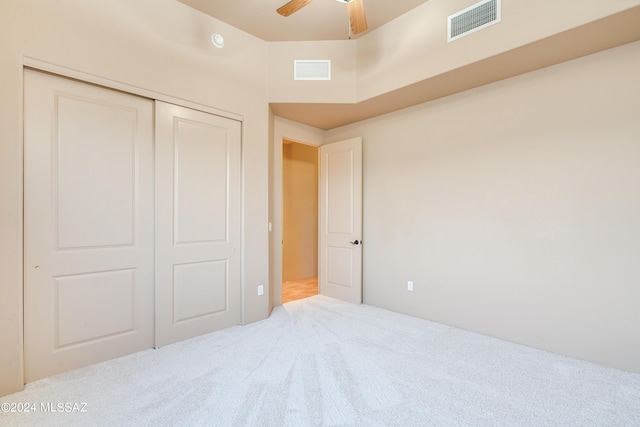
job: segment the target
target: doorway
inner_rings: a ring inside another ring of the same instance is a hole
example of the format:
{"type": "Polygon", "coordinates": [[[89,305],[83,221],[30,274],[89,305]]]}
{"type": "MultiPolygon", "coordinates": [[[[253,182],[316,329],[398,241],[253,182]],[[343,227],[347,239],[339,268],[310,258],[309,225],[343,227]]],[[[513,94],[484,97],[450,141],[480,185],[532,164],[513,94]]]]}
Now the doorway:
{"type": "Polygon", "coordinates": [[[282,182],[283,187],[282,226],[282,303],[318,295],[318,147],[283,139],[282,182]]]}

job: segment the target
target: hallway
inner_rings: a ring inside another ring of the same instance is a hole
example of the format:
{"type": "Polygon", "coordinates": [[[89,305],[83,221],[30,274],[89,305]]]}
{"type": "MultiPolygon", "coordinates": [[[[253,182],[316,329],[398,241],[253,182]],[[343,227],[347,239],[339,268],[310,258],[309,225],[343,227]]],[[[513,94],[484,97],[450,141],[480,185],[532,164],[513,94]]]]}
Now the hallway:
{"type": "Polygon", "coordinates": [[[282,283],[282,304],[289,302],[313,296],[318,294],[318,280],[316,276],[314,278],[286,281],[282,283]]]}

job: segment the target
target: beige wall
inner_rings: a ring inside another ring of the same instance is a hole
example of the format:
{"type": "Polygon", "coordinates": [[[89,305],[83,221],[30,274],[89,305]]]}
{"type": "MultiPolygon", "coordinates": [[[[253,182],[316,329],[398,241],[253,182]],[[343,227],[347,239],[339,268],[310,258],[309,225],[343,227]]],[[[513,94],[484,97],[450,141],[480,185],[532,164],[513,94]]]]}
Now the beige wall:
{"type": "Polygon", "coordinates": [[[364,137],[364,299],[366,303],[614,367],[640,372],[640,309],[640,142],[640,41],[603,52],[366,121],[328,131],[327,142],[358,136],[364,137]],[[406,280],[414,280],[414,292],[406,291],[406,280]]]}
{"type": "Polygon", "coordinates": [[[264,318],[269,314],[268,296],[257,296],[256,285],[268,283],[268,109],[265,78],[266,58],[266,43],[233,28],[173,0],[121,0],[101,1],[3,0],[0,4],[0,94],[0,200],[0,358],[0,395],[22,388],[22,142],[21,129],[23,56],[30,57],[88,75],[226,111],[243,117],[243,322],[250,322],[264,318]],[[225,34],[226,49],[215,49],[208,37],[215,31],[225,34]]]}
{"type": "Polygon", "coordinates": [[[317,277],[318,269],[318,147],[292,142],[288,142],[283,145],[283,281],[294,280],[317,277]]]}
{"type": "Polygon", "coordinates": [[[616,2],[597,0],[575,0],[502,1],[502,20],[498,23],[451,43],[447,42],[447,17],[476,3],[476,0],[429,0],[420,6],[359,39],[357,49],[358,82],[357,99],[364,100],[439,75],[562,32],[616,13],[640,4],[638,0],[627,0],[616,2]]]}
{"type": "Polygon", "coordinates": [[[356,101],[356,79],[357,67],[356,41],[321,41],[299,42],[268,42],[268,66],[267,70],[268,84],[268,96],[270,102],[341,102],[350,103],[356,101]],[[331,81],[294,81],[294,60],[331,60],[331,81]]]}
{"type": "MultiPolygon", "coordinates": [[[[470,36],[461,38],[451,43],[447,43],[447,17],[478,2],[476,0],[430,0],[391,22],[367,33],[355,40],[292,42],[268,42],[268,67],[267,72],[269,101],[276,103],[351,103],[363,101],[412,84],[441,75],[474,63],[575,28],[639,5],[640,0],[574,0],[502,1],[502,21],[470,36]],[[332,80],[308,82],[293,80],[293,59],[332,59],[332,80]]],[[[557,57],[567,54],[555,51],[557,57]]],[[[528,62],[530,58],[522,58],[522,62],[528,62]]]]}

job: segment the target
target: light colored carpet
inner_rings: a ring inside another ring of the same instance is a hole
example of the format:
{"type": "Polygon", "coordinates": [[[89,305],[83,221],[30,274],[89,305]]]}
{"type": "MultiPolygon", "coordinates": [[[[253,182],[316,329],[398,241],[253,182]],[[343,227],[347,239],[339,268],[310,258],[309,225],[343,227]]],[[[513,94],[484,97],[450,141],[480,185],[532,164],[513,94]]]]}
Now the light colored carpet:
{"type": "Polygon", "coordinates": [[[249,325],[235,327],[156,350],[145,351],[29,384],[24,391],[0,399],[4,409],[7,403],[37,403],[37,412],[20,414],[0,412],[0,426],[55,426],[60,425],[121,426],[201,426],[318,426],[323,425],[390,426],[640,426],[640,376],[568,358],[364,305],[358,306],[319,296],[278,306],[268,320],[249,325]],[[39,404],[49,402],[55,407],[57,403],[86,403],[85,413],[42,413],[39,404]]]}

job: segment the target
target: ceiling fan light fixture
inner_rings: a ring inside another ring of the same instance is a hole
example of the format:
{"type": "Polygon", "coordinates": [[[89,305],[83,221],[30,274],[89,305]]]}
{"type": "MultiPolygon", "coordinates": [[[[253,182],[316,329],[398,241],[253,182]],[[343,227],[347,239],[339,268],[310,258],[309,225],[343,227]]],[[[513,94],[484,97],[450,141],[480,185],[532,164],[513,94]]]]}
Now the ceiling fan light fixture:
{"type": "Polygon", "coordinates": [[[224,40],[223,36],[217,33],[213,33],[215,34],[212,34],[211,39],[212,43],[215,47],[220,48],[224,47],[224,40]]]}
{"type": "MultiPolygon", "coordinates": [[[[346,5],[346,7],[349,19],[349,29],[350,33],[357,34],[361,33],[367,30],[367,26],[364,8],[364,0],[335,0],[346,5]]],[[[276,10],[276,12],[282,16],[288,17],[313,1],[314,0],[291,0],[276,10]]]]}

